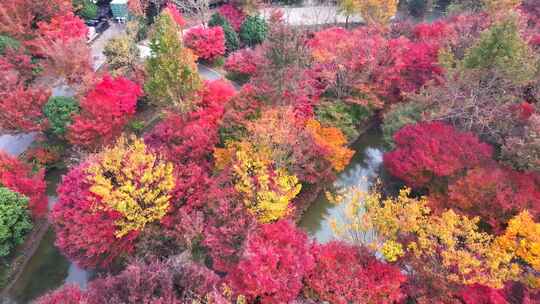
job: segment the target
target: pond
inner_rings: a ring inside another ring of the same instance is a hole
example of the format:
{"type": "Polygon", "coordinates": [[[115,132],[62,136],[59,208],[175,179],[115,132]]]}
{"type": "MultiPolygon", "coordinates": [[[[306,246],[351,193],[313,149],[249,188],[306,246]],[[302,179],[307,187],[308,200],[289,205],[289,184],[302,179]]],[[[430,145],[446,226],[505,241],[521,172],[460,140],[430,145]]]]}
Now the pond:
{"type": "MultiPolygon", "coordinates": [[[[356,153],[347,168],[339,174],[337,179],[332,186],[335,189],[345,188],[355,186],[362,190],[367,191],[379,179],[384,180],[385,176],[382,164],[384,151],[384,144],[381,132],[376,127],[363,134],[351,147],[356,153]]],[[[305,212],[299,224],[313,238],[320,242],[327,242],[333,239],[333,233],[329,223],[331,219],[339,219],[342,213],[343,207],[329,202],[324,192],[322,192],[317,199],[305,212]]]]}

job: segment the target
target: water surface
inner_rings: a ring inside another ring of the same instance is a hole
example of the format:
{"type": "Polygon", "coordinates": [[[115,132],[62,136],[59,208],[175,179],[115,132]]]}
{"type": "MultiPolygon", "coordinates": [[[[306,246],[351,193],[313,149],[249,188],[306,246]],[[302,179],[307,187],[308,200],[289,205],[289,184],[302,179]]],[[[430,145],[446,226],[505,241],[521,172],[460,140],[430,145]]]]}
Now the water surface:
{"type": "MultiPolygon", "coordinates": [[[[384,146],[381,132],[377,129],[372,129],[365,133],[351,146],[356,152],[351,162],[345,170],[339,174],[337,179],[332,186],[330,190],[355,186],[362,190],[367,191],[380,178],[385,178],[382,169],[382,160],[384,152],[384,146]]],[[[330,220],[334,218],[339,220],[343,207],[329,202],[324,193],[321,193],[315,202],[308,208],[298,225],[306,230],[308,234],[320,242],[327,242],[333,239],[333,234],[330,225],[330,220]]]]}

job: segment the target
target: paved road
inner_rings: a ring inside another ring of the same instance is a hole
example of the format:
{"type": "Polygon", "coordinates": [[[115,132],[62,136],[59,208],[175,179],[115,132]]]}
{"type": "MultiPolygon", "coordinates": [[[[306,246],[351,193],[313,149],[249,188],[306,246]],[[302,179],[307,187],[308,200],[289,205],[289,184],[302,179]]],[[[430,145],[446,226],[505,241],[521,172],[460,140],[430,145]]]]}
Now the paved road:
{"type": "MultiPolygon", "coordinates": [[[[201,77],[206,80],[217,80],[222,78],[222,75],[210,68],[206,66],[199,64],[198,66],[198,70],[201,77]]],[[[151,55],[150,50],[148,46],[148,41],[144,41],[137,45],[140,51],[141,58],[145,58],[151,55]]]]}
{"type": "Polygon", "coordinates": [[[108,41],[109,40],[122,34],[125,32],[125,25],[121,24],[115,23],[111,21],[110,27],[104,32],[95,40],[94,40],[90,46],[91,50],[91,54],[94,68],[96,70],[104,64],[106,59],[105,54],[104,56],[103,51],[108,41]]]}
{"type": "MultiPolygon", "coordinates": [[[[305,7],[284,7],[278,8],[283,12],[285,21],[292,25],[318,25],[340,23],[345,23],[347,18],[343,15],[338,13],[336,6],[307,6],[305,7]]],[[[277,8],[265,8],[261,10],[261,14],[266,18],[270,16],[272,11],[277,8]]],[[[349,22],[363,22],[361,16],[358,15],[349,17],[349,22]]]]}

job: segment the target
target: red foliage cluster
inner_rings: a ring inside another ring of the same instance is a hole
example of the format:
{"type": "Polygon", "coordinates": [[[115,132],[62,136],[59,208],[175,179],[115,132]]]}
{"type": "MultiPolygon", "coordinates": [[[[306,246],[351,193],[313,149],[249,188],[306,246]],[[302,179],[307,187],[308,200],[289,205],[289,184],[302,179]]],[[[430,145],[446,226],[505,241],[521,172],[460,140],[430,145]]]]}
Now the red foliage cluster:
{"type": "Polygon", "coordinates": [[[238,32],[246,17],[244,13],[238,8],[231,4],[224,4],[226,5],[222,5],[219,9],[219,14],[220,14],[230,23],[234,30],[238,32]]]}
{"type": "Polygon", "coordinates": [[[170,15],[179,27],[183,28],[185,26],[186,22],[182,15],[181,14],[175,6],[170,3],[168,3],[165,9],[170,15]]]}
{"type": "Polygon", "coordinates": [[[53,41],[68,41],[72,39],[85,39],[88,32],[88,29],[83,20],[76,16],[72,13],[66,13],[66,14],[53,17],[49,22],[38,22],[38,28],[39,32],[42,38],[47,39],[53,41]]]}
{"type": "Polygon", "coordinates": [[[80,289],[78,285],[70,284],[69,285],[65,285],[61,288],[50,293],[44,295],[37,299],[36,304],[58,304],[60,303],[65,304],[79,304],[86,300],[86,296],[84,292],[80,289]]]}
{"type": "Polygon", "coordinates": [[[120,218],[120,214],[113,210],[104,210],[100,212],[94,212],[95,207],[89,190],[91,185],[88,180],[86,171],[88,164],[84,163],[69,171],[64,177],[57,191],[58,195],[58,202],[54,205],[51,215],[51,220],[54,226],[56,234],[55,245],[69,258],[83,268],[108,267],[116,259],[122,257],[133,250],[138,233],[134,230],[120,239],[115,236],[116,227],[115,222],[120,218]]]}
{"type": "Polygon", "coordinates": [[[209,249],[209,255],[212,261],[212,268],[217,271],[225,273],[230,271],[236,266],[244,248],[244,243],[248,234],[256,224],[256,219],[245,209],[242,199],[232,186],[225,184],[220,181],[227,177],[225,174],[217,178],[213,186],[208,191],[207,207],[206,214],[207,220],[204,229],[204,236],[203,245],[209,249]]]}
{"type": "Polygon", "coordinates": [[[145,136],[145,142],[151,147],[164,154],[166,158],[178,164],[185,164],[189,162],[195,162],[199,164],[208,164],[215,145],[218,141],[217,125],[212,121],[205,119],[207,117],[202,117],[198,119],[189,119],[175,113],[170,113],[166,119],[155,127],[150,133],[145,136]]]}
{"type": "Polygon", "coordinates": [[[46,121],[42,111],[44,105],[47,103],[50,93],[47,89],[39,87],[28,87],[15,70],[11,69],[5,69],[6,65],[0,60],[0,129],[18,132],[25,132],[38,131],[42,130],[46,121]]]}
{"type": "Polygon", "coordinates": [[[72,11],[72,1],[68,0],[11,0],[9,1],[2,1],[0,4],[0,32],[4,33],[12,37],[19,39],[26,39],[34,35],[35,25],[38,21],[49,20],[54,16],[61,15],[72,11]]]}
{"type": "Polygon", "coordinates": [[[257,116],[263,103],[258,99],[256,97],[255,89],[249,84],[245,84],[240,90],[237,95],[232,98],[226,106],[223,118],[220,124],[222,136],[228,137],[225,139],[231,139],[239,135],[238,131],[242,129],[244,124],[249,120],[257,116]]]}
{"type": "Polygon", "coordinates": [[[527,209],[533,217],[539,218],[540,214],[540,181],[539,177],[529,173],[521,173],[506,168],[486,167],[469,170],[466,175],[449,185],[447,195],[442,199],[435,199],[434,203],[438,210],[443,211],[449,208],[460,211],[469,216],[478,216],[491,226],[495,232],[502,232],[509,219],[516,215],[519,211],[527,209]]]}
{"type": "Polygon", "coordinates": [[[299,231],[293,224],[287,221],[280,221],[272,224],[263,225],[249,235],[245,245],[244,254],[236,268],[229,274],[228,278],[234,290],[252,300],[258,299],[262,303],[287,303],[295,299],[301,291],[303,275],[314,267],[313,258],[309,252],[309,245],[307,237],[304,232],[299,231]]]}
{"type": "Polygon", "coordinates": [[[415,187],[423,187],[434,181],[451,177],[467,169],[475,167],[491,160],[492,152],[491,146],[480,142],[473,134],[457,131],[451,126],[438,122],[433,122],[405,126],[394,135],[395,150],[384,155],[384,164],[391,174],[403,180],[409,185],[415,187]]]}
{"type": "Polygon", "coordinates": [[[8,155],[0,150],[0,185],[4,186],[9,189],[27,197],[29,200],[29,207],[33,217],[41,217],[47,212],[48,200],[46,193],[46,183],[44,179],[44,169],[34,173],[30,165],[29,165],[22,162],[15,158],[8,155]]]}
{"type": "Polygon", "coordinates": [[[221,80],[210,82],[205,82],[205,86],[201,93],[201,108],[185,117],[171,112],[168,117],[154,128],[150,133],[145,136],[145,142],[151,147],[165,154],[168,159],[178,164],[185,164],[189,162],[193,162],[206,168],[208,167],[211,155],[215,145],[219,142],[217,125],[223,114],[226,103],[234,96],[235,92],[234,88],[228,83],[221,80]]]}
{"type": "Polygon", "coordinates": [[[212,289],[219,279],[213,272],[199,265],[178,261],[170,261],[168,262],[155,262],[147,265],[138,263],[129,265],[123,272],[115,276],[109,276],[102,279],[95,280],[89,285],[87,294],[88,304],[109,303],[113,304],[130,303],[186,303],[182,300],[187,300],[191,296],[195,296],[197,291],[200,292],[199,296],[203,296],[212,289]]]}
{"type": "Polygon", "coordinates": [[[203,60],[212,61],[225,54],[225,38],[223,28],[219,26],[205,28],[201,27],[196,27],[189,30],[184,36],[185,42],[187,47],[191,48],[198,57],[203,60]]]}
{"type": "Polygon", "coordinates": [[[442,74],[442,70],[438,65],[438,57],[439,45],[437,44],[422,42],[413,42],[404,38],[393,39],[388,42],[389,53],[392,54],[392,62],[386,69],[382,71],[379,86],[379,90],[381,90],[386,97],[396,101],[400,100],[402,92],[414,92],[421,88],[424,84],[442,74]]]}
{"type": "Polygon", "coordinates": [[[322,79],[327,82],[332,83],[339,79],[351,88],[357,87],[357,82],[363,80],[369,81],[370,85],[374,91],[390,102],[400,101],[402,92],[412,92],[417,90],[429,80],[436,79],[438,75],[442,74],[442,70],[438,65],[438,58],[439,44],[432,41],[426,42],[428,38],[439,39],[440,34],[436,34],[436,30],[431,31],[424,28],[418,29],[419,35],[423,35],[421,41],[412,41],[404,37],[390,39],[381,32],[371,28],[361,28],[351,31],[340,28],[332,28],[318,32],[309,42],[314,57],[320,64],[316,66],[322,79]]]}
{"type": "Polygon", "coordinates": [[[106,76],[80,101],[81,113],[74,116],[68,132],[68,139],[72,144],[79,145],[89,148],[96,147],[110,143],[119,135],[131,116],[135,113],[137,100],[142,94],[141,88],[136,84],[126,79],[121,77],[114,79],[110,77],[106,76]]]}
{"type": "Polygon", "coordinates": [[[521,2],[520,10],[521,14],[524,21],[525,28],[524,29],[524,36],[529,39],[529,43],[535,50],[540,51],[540,7],[536,0],[525,0],[521,2]]]}
{"type": "Polygon", "coordinates": [[[313,249],[316,265],[308,274],[305,279],[307,287],[311,289],[322,300],[337,304],[358,303],[394,303],[402,299],[404,295],[400,288],[407,278],[400,272],[399,268],[386,264],[378,260],[364,249],[336,241],[327,244],[315,245],[313,249]]]}
{"type": "MultiPolygon", "coordinates": [[[[221,114],[215,119],[220,119],[223,113],[224,107],[229,101],[236,93],[236,91],[232,84],[226,81],[222,80],[217,80],[213,81],[205,81],[204,87],[201,92],[201,106],[203,109],[210,108],[215,108],[221,110],[221,114]]],[[[201,113],[202,111],[198,112],[201,113]]]]}
{"type": "Polygon", "coordinates": [[[130,265],[118,275],[112,275],[94,280],[89,285],[86,291],[82,291],[79,287],[68,285],[57,291],[43,296],[37,300],[37,304],[56,304],[60,303],[73,304],[85,303],[94,304],[108,303],[112,304],[135,303],[175,304],[186,303],[198,298],[202,298],[216,287],[219,279],[212,271],[200,265],[180,259],[174,259],[161,262],[153,262],[146,264],[136,262],[130,265]]]}
{"type": "Polygon", "coordinates": [[[440,21],[430,23],[421,23],[416,25],[413,29],[413,33],[415,41],[422,41],[430,43],[435,42],[442,42],[449,38],[449,35],[451,35],[449,26],[447,23],[440,21]]]}
{"type": "Polygon", "coordinates": [[[483,285],[475,284],[476,285],[464,286],[461,292],[461,298],[465,304],[508,304],[501,290],[494,289],[483,285]]]}
{"type": "Polygon", "coordinates": [[[244,48],[233,53],[228,56],[224,66],[224,68],[227,72],[237,74],[237,75],[247,77],[252,76],[257,72],[257,67],[260,63],[262,59],[259,53],[255,50],[248,48],[244,48]]]}
{"type": "Polygon", "coordinates": [[[71,84],[80,84],[87,75],[92,74],[93,70],[91,65],[90,52],[86,40],[88,30],[82,19],[70,12],[60,15],[54,16],[49,22],[43,21],[39,22],[37,32],[39,35],[32,40],[27,42],[26,44],[32,53],[42,58],[43,76],[55,78],[63,78],[71,84]]]}

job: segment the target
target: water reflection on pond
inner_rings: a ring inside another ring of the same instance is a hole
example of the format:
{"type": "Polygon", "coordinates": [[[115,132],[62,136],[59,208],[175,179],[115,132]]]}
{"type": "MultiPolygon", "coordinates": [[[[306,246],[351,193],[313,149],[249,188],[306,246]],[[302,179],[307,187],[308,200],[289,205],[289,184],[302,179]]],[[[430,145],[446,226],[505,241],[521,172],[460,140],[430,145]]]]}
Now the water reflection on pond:
{"type": "MultiPolygon", "coordinates": [[[[89,279],[90,274],[86,271],[81,269],[64,257],[54,245],[55,237],[54,231],[50,229],[40,243],[38,248],[24,269],[23,273],[16,282],[10,292],[10,297],[12,302],[17,304],[28,303],[43,294],[55,289],[65,283],[73,283],[85,288],[89,279]]],[[[49,209],[53,206],[56,201],[56,187],[66,170],[55,170],[47,173],[47,179],[48,185],[47,192],[49,196],[49,209]]]]}
{"type": "MultiPolygon", "coordinates": [[[[374,129],[367,132],[360,137],[358,141],[354,143],[352,147],[356,152],[348,167],[342,172],[339,175],[333,186],[336,189],[347,187],[355,186],[362,190],[368,190],[377,180],[381,176],[382,166],[382,160],[384,152],[384,145],[382,140],[382,136],[379,130],[374,129]]],[[[330,226],[330,221],[333,217],[339,219],[343,206],[335,205],[328,201],[324,193],[321,193],[317,199],[305,213],[299,225],[307,231],[309,235],[321,242],[327,242],[333,238],[333,234],[330,226]]]]}

